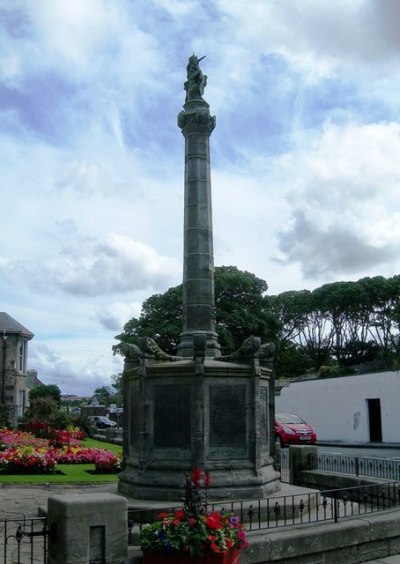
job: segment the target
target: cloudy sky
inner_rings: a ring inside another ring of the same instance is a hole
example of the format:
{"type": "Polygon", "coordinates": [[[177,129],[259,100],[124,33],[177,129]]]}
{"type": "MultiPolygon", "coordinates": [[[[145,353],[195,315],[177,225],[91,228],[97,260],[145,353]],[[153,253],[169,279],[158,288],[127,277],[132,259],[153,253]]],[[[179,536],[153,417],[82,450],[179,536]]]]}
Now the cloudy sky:
{"type": "Polygon", "coordinates": [[[215,265],[234,265],[267,280],[271,295],[293,289],[312,289],[325,283],[377,275],[391,276],[400,272],[400,205],[400,61],[399,0],[251,0],[0,0],[0,217],[1,233],[0,260],[1,308],[36,334],[30,345],[29,367],[37,370],[44,384],[57,383],[64,393],[91,394],[97,386],[110,384],[110,376],[122,370],[122,359],[111,355],[115,336],[132,316],[138,316],[143,299],[182,282],[183,183],[184,140],[175,120],[183,105],[187,58],[193,53],[207,58],[200,64],[209,81],[204,96],[218,122],[211,138],[215,265]]]}

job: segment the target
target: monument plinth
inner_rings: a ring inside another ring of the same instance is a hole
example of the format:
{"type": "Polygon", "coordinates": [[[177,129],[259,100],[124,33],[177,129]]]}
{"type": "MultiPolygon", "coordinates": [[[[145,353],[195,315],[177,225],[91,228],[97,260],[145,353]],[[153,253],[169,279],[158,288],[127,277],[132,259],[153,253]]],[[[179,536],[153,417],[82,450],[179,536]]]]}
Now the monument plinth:
{"type": "Polygon", "coordinates": [[[209,138],[216,124],[203,95],[207,79],[199,67],[199,59],[192,54],[187,67],[186,96],[184,108],[178,115],[178,124],[185,138],[184,272],[183,277],[183,317],[178,356],[171,356],[162,351],[151,338],[143,338],[135,345],[125,345],[124,394],[125,435],[124,440],[124,468],[119,477],[119,492],[140,499],[181,500],[185,475],[195,465],[211,473],[212,481],[209,490],[210,499],[245,499],[263,497],[280,489],[279,474],[273,469],[272,446],[274,440],[273,407],[274,402],[272,361],[273,349],[270,344],[262,345],[259,338],[251,337],[233,354],[222,357],[215,330],[214,275],[209,138]]]}

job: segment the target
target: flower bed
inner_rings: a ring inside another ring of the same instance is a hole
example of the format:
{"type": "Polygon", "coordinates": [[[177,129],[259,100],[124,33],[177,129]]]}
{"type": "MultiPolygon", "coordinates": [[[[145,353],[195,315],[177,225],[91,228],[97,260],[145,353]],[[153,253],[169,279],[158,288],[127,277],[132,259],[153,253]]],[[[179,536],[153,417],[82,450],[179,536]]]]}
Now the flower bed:
{"type": "Polygon", "coordinates": [[[49,435],[49,444],[52,446],[60,447],[64,445],[71,446],[75,446],[79,445],[81,441],[85,438],[85,433],[77,429],[69,429],[65,430],[53,430],[49,435]]]}
{"type": "Polygon", "coordinates": [[[54,472],[57,463],[62,464],[94,464],[96,472],[111,473],[119,471],[119,458],[111,452],[104,449],[82,447],[77,439],[73,439],[75,444],[58,448],[51,446],[51,440],[34,438],[30,433],[4,430],[0,430],[0,440],[6,448],[0,454],[0,471],[7,473],[33,473],[54,472]]]}
{"type": "Polygon", "coordinates": [[[33,446],[37,448],[44,447],[48,447],[48,440],[34,437],[31,433],[5,429],[0,429],[0,441],[6,448],[10,448],[22,446],[33,446]]]}
{"type": "Polygon", "coordinates": [[[56,429],[48,424],[41,421],[31,421],[25,425],[25,430],[30,433],[39,438],[43,438],[49,440],[50,444],[54,446],[71,445],[79,444],[85,437],[85,433],[76,427],[71,427],[67,429],[56,429]]]}
{"type": "Polygon", "coordinates": [[[44,473],[53,472],[56,466],[56,460],[53,455],[53,453],[45,448],[37,448],[30,446],[24,446],[22,447],[12,447],[1,453],[0,454],[0,469],[7,473],[12,474],[17,473],[19,474],[24,473],[44,473]]]}
{"type": "Polygon", "coordinates": [[[116,455],[109,451],[104,450],[98,452],[95,459],[95,464],[96,472],[105,473],[114,473],[119,472],[120,468],[120,460],[116,455]]]}

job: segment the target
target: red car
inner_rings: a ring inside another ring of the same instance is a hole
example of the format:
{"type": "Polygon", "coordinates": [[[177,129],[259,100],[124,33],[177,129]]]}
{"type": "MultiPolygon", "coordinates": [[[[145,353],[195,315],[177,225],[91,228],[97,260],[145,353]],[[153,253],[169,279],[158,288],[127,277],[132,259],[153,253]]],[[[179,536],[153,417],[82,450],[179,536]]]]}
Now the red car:
{"type": "Polygon", "coordinates": [[[294,414],[284,413],[277,413],[275,416],[275,432],[280,441],[281,445],[294,444],[315,444],[317,438],[317,434],[313,427],[298,416],[294,414]]]}

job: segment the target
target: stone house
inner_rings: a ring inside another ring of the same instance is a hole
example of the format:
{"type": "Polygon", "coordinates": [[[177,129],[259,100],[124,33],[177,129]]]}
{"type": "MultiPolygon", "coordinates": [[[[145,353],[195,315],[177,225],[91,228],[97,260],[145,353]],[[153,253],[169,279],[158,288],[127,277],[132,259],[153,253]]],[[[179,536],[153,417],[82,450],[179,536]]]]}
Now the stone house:
{"type": "Polygon", "coordinates": [[[15,424],[18,418],[23,415],[28,399],[27,365],[28,351],[28,342],[33,338],[34,334],[29,330],[5,312],[0,312],[0,403],[8,412],[11,423],[15,424]]]}

